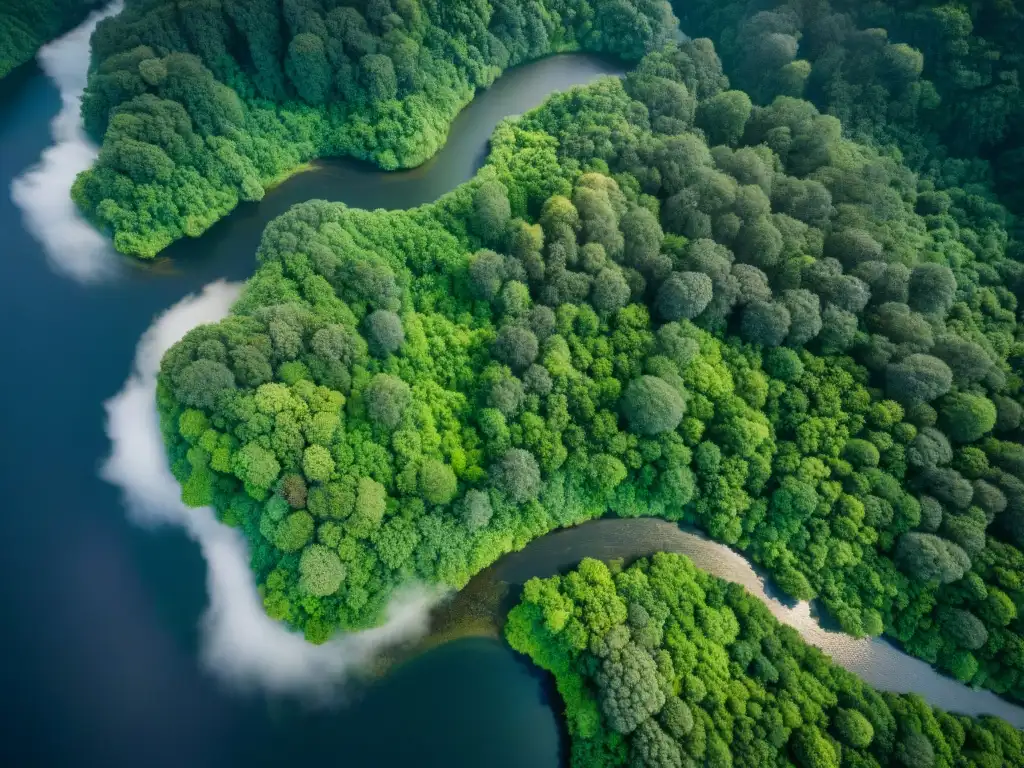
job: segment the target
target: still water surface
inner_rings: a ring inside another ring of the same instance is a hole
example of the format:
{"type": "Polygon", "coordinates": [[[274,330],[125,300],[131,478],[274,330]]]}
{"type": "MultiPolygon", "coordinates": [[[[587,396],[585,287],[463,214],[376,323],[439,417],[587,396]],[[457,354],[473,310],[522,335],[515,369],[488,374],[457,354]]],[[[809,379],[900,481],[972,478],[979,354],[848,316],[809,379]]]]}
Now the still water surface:
{"type": "Polygon", "coordinates": [[[318,170],[292,178],[257,204],[243,206],[199,240],[176,243],[157,264],[144,266],[115,260],[103,280],[84,285],[54,272],[6,191],[49,144],[50,122],[61,107],[60,93],[41,71],[29,66],[0,84],[0,307],[4,375],[0,379],[0,489],[4,503],[0,518],[0,594],[6,617],[0,643],[4,730],[20,737],[0,739],[0,763],[11,765],[160,766],[343,764],[350,766],[557,766],[561,751],[559,731],[542,676],[497,641],[463,639],[404,665],[376,684],[347,689],[347,702],[327,711],[225,690],[200,669],[198,622],[206,603],[205,566],[193,542],[173,531],[146,532],[128,524],[117,492],[96,474],[110,447],[104,431],[103,402],[118,391],[131,368],[136,344],[156,314],[216,279],[240,280],[252,273],[258,240],[266,223],[295,203],[318,197],[364,207],[406,208],[428,202],[471,177],[484,158],[488,137],[500,119],[536,106],[549,93],[617,71],[613,64],[588,56],[558,56],[508,73],[457,118],[447,147],[424,168],[389,175],[353,162],[324,162],[318,170]]]}
{"type": "MultiPolygon", "coordinates": [[[[413,171],[387,175],[360,163],[329,161],[284,183],[259,204],[245,205],[198,240],[179,242],[152,266],[113,261],[112,278],[86,286],[54,273],[7,194],[0,198],[0,304],[4,358],[0,389],[0,485],[5,503],[0,516],[0,593],[7,616],[0,645],[5,725],[21,738],[0,740],[0,756],[6,764],[148,765],[275,765],[330,762],[354,766],[557,766],[564,747],[542,677],[494,640],[468,639],[448,644],[401,666],[376,684],[349,688],[347,702],[326,711],[226,690],[200,670],[197,623],[206,603],[203,561],[191,541],[173,531],[147,532],[128,525],[116,490],[99,479],[96,471],[108,451],[102,403],[119,389],[132,364],[136,343],[156,314],[216,279],[240,280],[252,273],[258,240],[267,222],[297,202],[321,197],[367,208],[406,208],[431,201],[471,176],[485,157],[487,139],[499,119],[534,107],[549,93],[617,71],[615,66],[590,56],[557,56],[506,74],[457,118],[448,145],[433,161],[413,171]]],[[[742,556],[658,521],[602,521],[547,537],[494,566],[496,578],[513,584],[570,567],[583,556],[630,557],[663,548],[688,554],[701,567],[765,595],[763,585],[742,556]]],[[[875,686],[918,691],[935,703],[961,712],[994,712],[1024,726],[1023,710],[943,678],[881,641],[855,641],[819,630],[805,605],[790,609],[768,600],[777,614],[875,686]]],[[[50,121],[60,108],[60,97],[50,80],[30,66],[0,85],[0,189],[24,172],[47,146],[50,121]]]]}
{"type": "Polygon", "coordinates": [[[961,713],[998,715],[1019,728],[1024,728],[1024,709],[984,690],[972,690],[954,679],[941,675],[924,662],[906,654],[885,639],[856,639],[844,633],[823,628],[810,603],[796,603],[777,590],[740,554],[696,531],[681,529],[678,525],[655,519],[603,519],[553,533],[530,544],[523,550],[503,558],[476,578],[482,581],[490,580],[516,586],[535,576],[545,577],[569,570],[584,556],[606,560],[623,558],[627,561],[662,551],[685,554],[700,568],[718,577],[740,584],[763,601],[779,620],[794,627],[807,642],[823,650],[838,664],[880,690],[918,693],[934,706],[961,713]]]}

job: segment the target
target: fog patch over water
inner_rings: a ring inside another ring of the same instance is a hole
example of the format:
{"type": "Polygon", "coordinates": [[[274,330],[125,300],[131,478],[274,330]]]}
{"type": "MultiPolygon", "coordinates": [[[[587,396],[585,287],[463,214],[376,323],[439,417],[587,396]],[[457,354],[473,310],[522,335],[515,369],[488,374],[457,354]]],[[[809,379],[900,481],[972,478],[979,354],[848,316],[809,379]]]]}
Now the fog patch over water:
{"type": "Polygon", "coordinates": [[[215,675],[236,686],[282,694],[325,696],[336,690],[339,683],[372,660],[376,653],[386,646],[421,636],[428,630],[430,609],[442,596],[422,586],[397,595],[389,607],[386,624],[371,630],[341,635],[318,647],[266,616],[250,570],[247,545],[241,532],[218,523],[211,508],[191,509],[179,501],[180,487],[170,472],[164,450],[155,403],[156,375],[164,352],[194,327],[223,318],[239,294],[240,285],[219,281],[206,286],[200,295],[187,297],[158,317],[139,342],[132,374],[118,394],[105,403],[112,453],[100,471],[103,478],[122,489],[132,521],[147,527],[181,526],[199,546],[206,562],[209,603],[201,622],[203,664],[215,675]]]}
{"type": "Polygon", "coordinates": [[[61,274],[83,282],[94,282],[113,274],[119,259],[110,242],[85,220],[70,197],[71,188],[78,174],[92,166],[99,152],[85,133],[80,115],[82,95],[85,89],[90,60],[90,38],[97,24],[103,19],[120,12],[123,0],[116,0],[105,9],[94,13],[81,25],[66,35],[44,46],[38,54],[38,61],[45,74],[56,84],[63,106],[51,123],[52,145],[44,150],[39,161],[11,183],[12,200],[22,211],[26,228],[43,247],[52,268],[61,274]]]}

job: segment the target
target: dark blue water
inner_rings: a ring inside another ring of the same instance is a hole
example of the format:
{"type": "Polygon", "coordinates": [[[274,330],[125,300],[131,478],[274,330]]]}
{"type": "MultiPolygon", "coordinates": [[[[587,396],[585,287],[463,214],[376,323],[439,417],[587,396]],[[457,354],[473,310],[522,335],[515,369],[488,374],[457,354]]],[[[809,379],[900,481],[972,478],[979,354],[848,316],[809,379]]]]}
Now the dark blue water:
{"type": "MultiPolygon", "coordinates": [[[[327,198],[365,207],[403,208],[429,202],[471,176],[485,156],[487,136],[502,117],[523,112],[550,93],[616,70],[606,62],[583,56],[556,57],[510,72],[459,116],[446,149],[423,168],[390,176],[356,163],[333,162],[288,181],[259,204],[244,206],[197,241],[180,242],[153,266],[117,261],[113,278],[85,286],[53,272],[7,193],[11,181],[35,162],[49,140],[49,123],[61,106],[51,80],[31,66],[0,82],[0,399],[0,600],[6,614],[0,639],[0,684],[3,696],[0,765],[157,766],[340,764],[347,766],[556,767],[564,750],[545,679],[497,641],[480,639],[457,641],[415,659],[374,684],[349,685],[346,698],[325,709],[228,689],[202,669],[198,623],[207,603],[205,565],[194,542],[172,529],[144,531],[127,522],[119,492],[96,474],[110,447],[104,429],[103,403],[120,389],[132,366],[137,341],[159,313],[216,279],[241,280],[252,273],[259,237],[267,222],[301,200],[327,198]]],[[[631,527],[597,524],[544,539],[498,567],[502,579],[512,582],[566,568],[583,556],[630,556],[665,547],[687,553],[704,569],[739,582],[765,597],[761,582],[737,554],[654,521],[630,521],[631,527]]],[[[867,680],[890,690],[916,690],[934,703],[967,713],[993,712],[1024,723],[1021,709],[961,686],[884,644],[821,632],[807,611],[775,605],[775,613],[867,680]]]]}
{"type": "Polygon", "coordinates": [[[427,202],[470,177],[484,156],[487,138],[499,118],[536,106],[546,94],[612,71],[612,66],[590,57],[554,57],[510,73],[459,117],[446,150],[428,167],[390,178],[358,164],[336,163],[292,179],[257,205],[245,206],[202,238],[169,248],[170,261],[151,266],[120,263],[113,279],[85,286],[54,273],[7,194],[12,180],[34,164],[49,141],[49,124],[61,105],[52,81],[32,66],[0,83],[0,346],[3,362],[0,383],[0,596],[5,614],[0,642],[0,680],[4,702],[0,759],[4,765],[161,766],[340,764],[348,766],[553,766],[559,764],[560,737],[543,678],[498,642],[486,640],[461,641],[424,655],[375,684],[350,687],[348,701],[314,712],[294,703],[228,691],[200,668],[198,621],[206,604],[205,566],[194,543],[173,530],[144,531],[128,523],[117,491],[96,474],[109,450],[102,403],[120,389],[132,366],[136,343],[158,313],[215,279],[242,280],[253,271],[255,250],[264,225],[296,201],[320,197],[371,207],[406,207],[427,202]]]}

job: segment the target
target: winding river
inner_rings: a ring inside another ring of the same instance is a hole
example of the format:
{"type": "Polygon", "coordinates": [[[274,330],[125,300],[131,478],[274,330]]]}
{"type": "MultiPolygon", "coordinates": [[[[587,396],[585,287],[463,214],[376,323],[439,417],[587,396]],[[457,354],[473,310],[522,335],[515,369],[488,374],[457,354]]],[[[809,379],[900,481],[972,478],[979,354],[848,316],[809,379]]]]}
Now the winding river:
{"type": "MultiPolygon", "coordinates": [[[[258,204],[244,205],[198,240],[179,242],[151,266],[126,262],[103,248],[92,248],[62,208],[61,166],[35,177],[37,200],[56,206],[43,216],[44,232],[30,230],[31,218],[6,195],[0,196],[0,302],[5,376],[0,377],[0,431],[3,435],[0,594],[6,614],[0,648],[6,709],[6,728],[21,738],[0,742],[4,764],[251,766],[332,762],[355,766],[558,766],[565,748],[543,677],[494,639],[464,637],[415,658],[376,682],[348,684],[339,703],[326,709],[220,684],[204,671],[201,623],[207,604],[207,569],[197,546],[181,531],[147,531],[128,522],[118,490],[100,478],[99,469],[110,449],[102,408],[132,369],[137,342],[159,313],[217,279],[242,280],[252,272],[256,247],[265,224],[298,201],[322,197],[364,207],[406,208],[428,202],[470,177],[485,157],[487,139],[499,119],[536,106],[548,93],[619,71],[615,65],[590,56],[558,56],[514,70],[475,100],[454,122],[448,144],[434,160],[412,171],[387,175],[361,163],[331,160],[287,181],[258,204]]],[[[642,521],[600,521],[546,537],[489,568],[473,584],[512,584],[567,568],[584,556],[633,557],[664,547],[687,554],[701,567],[765,595],[763,584],[740,555],[665,523],[642,521]]],[[[73,40],[57,50],[58,66],[26,66],[0,83],[0,182],[5,190],[26,174],[53,142],[51,130],[64,142],[46,161],[58,165],[89,151],[66,122],[74,112],[74,80],[87,68],[87,45],[73,40]],[[50,124],[63,111],[63,127],[50,124]]],[[[917,691],[934,703],[964,713],[992,712],[1024,727],[1024,710],[948,680],[881,641],[857,641],[819,629],[806,606],[788,608],[767,598],[773,612],[879,688],[917,691]]]]}
{"type": "MultiPolygon", "coordinates": [[[[834,661],[879,690],[918,693],[932,704],[953,712],[998,715],[1019,728],[1024,728],[1024,709],[985,690],[974,690],[935,671],[927,663],[906,654],[884,638],[856,639],[840,631],[832,631],[822,626],[810,603],[793,601],[777,590],[741,554],[696,532],[662,520],[644,518],[640,519],[603,519],[556,531],[503,558],[474,578],[467,587],[467,603],[482,595],[503,597],[507,588],[520,586],[533,576],[546,577],[569,570],[585,557],[633,560],[662,550],[688,556],[699,569],[744,586],[750,593],[760,598],[778,620],[795,628],[806,641],[826,652],[834,661]]],[[[477,620],[475,632],[483,628],[487,610],[473,611],[471,607],[466,611],[477,620]]],[[[451,609],[457,612],[467,607],[456,604],[451,609]]]]}
{"type": "Polygon", "coordinates": [[[0,675],[7,700],[5,729],[23,736],[0,743],[0,764],[210,766],[344,763],[351,766],[553,767],[561,763],[561,735],[542,674],[498,642],[471,637],[438,649],[369,684],[347,681],[338,704],[325,710],[291,698],[266,697],[259,686],[238,690],[207,674],[202,623],[208,620],[208,569],[198,546],[179,530],[146,531],[128,521],[119,490],[98,475],[112,445],[104,428],[104,403],[119,391],[133,366],[137,343],[158,314],[217,280],[241,281],[253,272],[255,251],[266,223],[300,201],[322,197],[365,207],[407,208],[430,201],[471,177],[485,157],[488,138],[500,119],[536,107],[548,93],[621,71],[608,61],[586,56],[558,56],[509,72],[463,111],[452,126],[448,145],[434,160],[412,171],[388,175],[356,161],[327,161],[275,188],[258,204],[243,205],[200,239],[177,243],[152,265],[125,261],[88,237],[63,205],[75,167],[90,151],[74,128],[75,93],[88,63],[87,35],[80,35],[46,61],[47,72],[32,64],[0,82],[0,202],[0,291],[5,375],[0,378],[0,433],[6,438],[0,475],[4,504],[0,519],[0,596],[6,615],[0,641],[0,675]],[[28,213],[7,192],[14,184],[28,194],[28,213]]]}

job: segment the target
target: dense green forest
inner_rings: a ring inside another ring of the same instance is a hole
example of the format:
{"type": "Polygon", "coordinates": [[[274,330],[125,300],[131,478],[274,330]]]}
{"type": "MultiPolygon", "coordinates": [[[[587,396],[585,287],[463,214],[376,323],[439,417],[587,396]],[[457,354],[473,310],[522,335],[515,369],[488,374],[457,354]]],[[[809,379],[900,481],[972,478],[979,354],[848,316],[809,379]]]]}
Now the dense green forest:
{"type": "MultiPolygon", "coordinates": [[[[95,38],[93,70],[84,112],[88,128],[107,147],[96,168],[83,176],[74,193],[79,205],[127,253],[148,258],[178,237],[198,235],[242,200],[258,200],[269,185],[316,155],[353,155],[392,168],[419,164],[443,143],[450,120],[479,87],[487,86],[505,67],[555,51],[587,49],[633,60],[667,40],[674,22],[661,0],[464,0],[457,2],[406,0],[129,0],[126,12],[104,23],[95,38]]],[[[686,32],[715,39],[735,86],[763,105],[779,95],[806,97],[824,112],[837,116],[856,139],[900,148],[907,164],[953,197],[998,194],[1012,209],[1024,213],[1024,195],[1017,180],[1024,174],[1024,92],[1022,88],[1024,14],[1008,0],[978,2],[807,0],[673,0],[686,32]]]]}
{"type": "Polygon", "coordinates": [[[1019,181],[1024,172],[1024,9],[1010,0],[894,0],[677,0],[673,3],[686,31],[715,39],[735,85],[765,104],[777,95],[803,96],[842,120],[845,128],[861,139],[899,146],[910,166],[955,195],[961,190],[995,188],[1010,207],[1024,214],[1024,195],[1019,181]]]}
{"type": "Polygon", "coordinates": [[[17,67],[31,60],[42,45],[68,31],[84,20],[90,12],[99,8],[103,4],[102,0],[5,0],[0,7],[0,78],[4,77],[17,67]]]}
{"type": "Polygon", "coordinates": [[[103,146],[96,166],[79,178],[72,195],[89,218],[112,235],[118,251],[149,258],[178,238],[199,235],[242,201],[261,200],[267,186],[313,157],[355,156],[392,169],[420,164],[443,146],[450,122],[478,89],[490,85],[505,68],[555,52],[582,49],[633,61],[670,40],[677,24],[665,0],[264,0],[127,0],[124,12],[102,23],[93,38],[93,65],[82,109],[86,128],[103,146]]]}
{"type": "Polygon", "coordinates": [[[739,587],[700,571],[684,556],[661,553],[623,569],[588,559],[566,576],[527,582],[521,603],[511,611],[504,633],[511,645],[554,674],[565,708],[574,768],[627,765],[636,768],[681,768],[685,766],[811,768],[857,767],[946,768],[965,766],[1000,768],[1024,765],[1024,736],[1004,721],[988,717],[973,719],[934,709],[918,696],[879,693],[802,641],[793,629],[779,624],[762,603],[739,587]]]}
{"type": "Polygon", "coordinates": [[[366,212],[316,201],[298,206],[267,227],[257,269],[229,320],[193,331],[163,359],[158,396],[166,442],[187,503],[215,506],[222,520],[245,530],[267,611],[319,642],[336,629],[373,625],[394,589],[415,579],[461,586],[480,568],[547,531],[609,513],[690,521],[766,566],[782,589],[800,599],[818,598],[849,634],[887,634],[959,679],[1016,697],[1024,696],[1024,479],[1018,302],[1024,266],[1008,257],[1004,210],[977,194],[940,191],[890,154],[843,137],[839,120],[794,97],[781,97],[762,107],[729,85],[711,42],[700,39],[650,53],[631,74],[563,94],[496,131],[488,164],[476,179],[430,206],[407,212],[366,212]]]}

